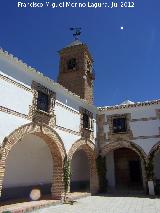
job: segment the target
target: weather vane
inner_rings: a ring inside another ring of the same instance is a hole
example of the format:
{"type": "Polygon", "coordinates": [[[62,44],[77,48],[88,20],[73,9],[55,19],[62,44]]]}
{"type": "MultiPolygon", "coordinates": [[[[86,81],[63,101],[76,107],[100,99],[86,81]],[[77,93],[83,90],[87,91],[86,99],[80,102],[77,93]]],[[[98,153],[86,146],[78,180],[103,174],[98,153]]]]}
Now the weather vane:
{"type": "Polygon", "coordinates": [[[81,28],[79,27],[72,28],[74,27],[70,28],[71,31],[74,31],[73,36],[75,39],[75,40],[79,40],[79,36],[80,36],[82,32],[81,33],[81,28]]]}

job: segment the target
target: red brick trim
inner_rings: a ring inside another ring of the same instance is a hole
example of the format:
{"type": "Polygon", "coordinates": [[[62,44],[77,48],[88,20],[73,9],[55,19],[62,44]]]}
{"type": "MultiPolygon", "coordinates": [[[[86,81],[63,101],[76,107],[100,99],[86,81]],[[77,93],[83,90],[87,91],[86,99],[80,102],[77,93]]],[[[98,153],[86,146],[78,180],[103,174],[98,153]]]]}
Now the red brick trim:
{"type": "Polygon", "coordinates": [[[147,155],[146,154],[140,146],[132,142],[128,141],[118,141],[111,143],[107,144],[100,149],[102,149],[101,151],[102,155],[105,155],[111,151],[113,151],[120,148],[128,148],[136,152],[142,160],[146,160],[147,159],[147,155]]]}

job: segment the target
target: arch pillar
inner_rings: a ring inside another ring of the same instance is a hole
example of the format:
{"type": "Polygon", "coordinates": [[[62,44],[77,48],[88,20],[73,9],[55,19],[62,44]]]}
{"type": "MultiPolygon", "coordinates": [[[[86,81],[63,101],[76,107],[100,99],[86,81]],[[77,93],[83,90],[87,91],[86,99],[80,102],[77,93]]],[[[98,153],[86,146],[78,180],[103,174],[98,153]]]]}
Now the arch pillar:
{"type": "Polygon", "coordinates": [[[68,153],[68,158],[70,161],[71,162],[74,153],[80,150],[83,150],[86,154],[89,162],[90,172],[90,192],[93,194],[97,193],[99,188],[99,183],[97,174],[96,163],[96,156],[95,145],[89,140],[85,141],[87,140],[80,139],[73,144],[68,153]]]}

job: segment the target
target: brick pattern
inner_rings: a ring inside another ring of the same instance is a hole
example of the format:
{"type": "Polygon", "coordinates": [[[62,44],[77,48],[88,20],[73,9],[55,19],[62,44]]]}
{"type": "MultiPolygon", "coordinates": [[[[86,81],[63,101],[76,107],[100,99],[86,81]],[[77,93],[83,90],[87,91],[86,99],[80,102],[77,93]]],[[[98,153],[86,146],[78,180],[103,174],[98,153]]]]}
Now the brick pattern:
{"type": "Polygon", "coordinates": [[[73,46],[71,46],[63,49],[59,52],[60,54],[60,63],[59,70],[58,83],[59,83],[70,91],[79,96],[81,97],[79,98],[85,99],[88,103],[92,104],[93,102],[93,81],[94,79],[92,75],[92,72],[88,72],[87,66],[88,60],[92,66],[93,60],[90,54],[86,45],[82,44],[79,45],[73,46]],[[68,71],[67,62],[72,58],[76,58],[76,67],[73,69],[69,69],[68,71]]]}
{"type": "Polygon", "coordinates": [[[83,150],[86,154],[88,158],[90,169],[90,190],[92,194],[94,194],[98,192],[99,185],[98,180],[96,165],[96,152],[95,145],[89,140],[85,140],[81,139],[79,140],[73,144],[68,153],[68,157],[71,162],[72,160],[73,154],[78,151],[81,150],[83,150]]]}
{"type": "Polygon", "coordinates": [[[41,126],[34,123],[30,123],[28,124],[23,126],[17,129],[7,137],[4,139],[2,147],[2,156],[0,162],[0,191],[1,193],[3,183],[3,179],[5,171],[5,163],[8,155],[13,146],[17,143],[22,139],[24,135],[29,134],[34,134],[42,138],[46,143],[49,146],[52,156],[54,168],[53,166],[53,181],[52,188],[51,193],[52,191],[52,197],[57,199],[61,197],[61,195],[64,191],[63,176],[63,160],[66,154],[66,152],[62,141],[56,132],[48,126],[44,125],[41,126]]]}

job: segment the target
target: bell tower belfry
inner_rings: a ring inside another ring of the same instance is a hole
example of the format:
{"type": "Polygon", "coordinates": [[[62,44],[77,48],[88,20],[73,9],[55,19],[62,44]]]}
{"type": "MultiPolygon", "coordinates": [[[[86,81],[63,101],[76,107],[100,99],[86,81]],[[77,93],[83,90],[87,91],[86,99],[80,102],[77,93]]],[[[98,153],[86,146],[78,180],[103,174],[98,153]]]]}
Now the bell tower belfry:
{"type": "MultiPolygon", "coordinates": [[[[80,36],[80,31],[79,31],[72,35],[76,36],[74,41],[69,45],[59,51],[60,57],[59,72],[58,79],[58,83],[60,84],[72,92],[84,99],[89,103],[92,104],[93,102],[93,81],[95,80],[95,76],[93,70],[93,59],[88,49],[87,45],[82,43],[77,37],[79,34],[80,36]]],[[[74,30],[75,28],[70,28],[74,30]]]]}

